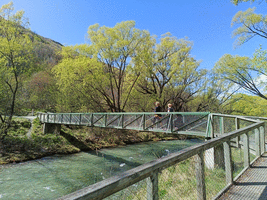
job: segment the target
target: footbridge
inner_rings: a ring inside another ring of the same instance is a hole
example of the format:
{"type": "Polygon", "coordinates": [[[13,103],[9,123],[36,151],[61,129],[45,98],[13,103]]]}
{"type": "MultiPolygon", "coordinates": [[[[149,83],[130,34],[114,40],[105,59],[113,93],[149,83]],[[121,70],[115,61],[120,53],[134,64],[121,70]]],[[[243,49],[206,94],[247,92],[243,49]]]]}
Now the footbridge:
{"type": "Polygon", "coordinates": [[[45,123],[45,132],[59,130],[61,124],[68,125],[75,125],[106,128],[125,129],[141,131],[146,131],[161,132],[177,134],[194,135],[205,137],[212,137],[211,133],[212,133],[210,124],[211,116],[209,112],[170,112],[172,113],[163,112],[157,113],[153,112],[147,113],[38,113],[38,117],[42,123],[45,123]]]}

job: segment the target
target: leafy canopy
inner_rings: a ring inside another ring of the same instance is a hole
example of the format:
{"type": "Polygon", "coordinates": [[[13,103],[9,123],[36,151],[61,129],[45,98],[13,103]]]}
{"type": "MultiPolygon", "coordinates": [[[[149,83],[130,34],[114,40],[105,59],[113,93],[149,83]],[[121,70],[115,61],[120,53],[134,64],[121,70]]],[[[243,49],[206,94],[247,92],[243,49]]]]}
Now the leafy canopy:
{"type": "Polygon", "coordinates": [[[104,26],[100,27],[99,24],[92,25],[88,29],[88,38],[90,41],[90,45],[86,44],[63,48],[62,56],[63,56],[61,63],[54,68],[54,71],[59,80],[59,87],[66,92],[70,90],[75,92],[77,95],[82,96],[89,107],[89,104],[93,105],[95,110],[100,111],[123,111],[128,101],[133,88],[136,82],[139,77],[142,66],[135,63],[134,58],[139,56],[151,41],[151,37],[148,31],[136,29],[134,21],[127,21],[116,24],[113,28],[104,26]]]}
{"type": "Polygon", "coordinates": [[[237,37],[236,44],[238,46],[243,44],[251,39],[256,36],[259,36],[263,38],[267,39],[267,18],[266,14],[265,16],[261,14],[254,14],[255,8],[250,8],[245,11],[240,11],[233,17],[232,22],[232,26],[235,25],[239,25],[241,26],[234,30],[233,35],[235,37],[237,37]]]}

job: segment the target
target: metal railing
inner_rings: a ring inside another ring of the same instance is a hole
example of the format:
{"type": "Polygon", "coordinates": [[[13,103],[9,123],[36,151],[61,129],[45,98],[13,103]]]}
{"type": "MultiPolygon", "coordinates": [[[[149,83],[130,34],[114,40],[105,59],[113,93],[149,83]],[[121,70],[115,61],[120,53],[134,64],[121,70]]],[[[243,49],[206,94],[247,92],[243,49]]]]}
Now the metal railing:
{"type": "Polygon", "coordinates": [[[201,143],[171,154],[127,171],[117,176],[112,177],[82,189],[60,198],[65,200],[76,199],[101,199],[105,198],[110,199],[151,199],[155,200],[160,199],[216,199],[233,184],[236,179],[259,157],[265,152],[265,123],[261,121],[250,119],[244,117],[218,114],[213,114],[209,116],[207,128],[214,138],[201,143]],[[257,155],[253,155],[250,150],[253,145],[257,155]]]}
{"type": "Polygon", "coordinates": [[[149,113],[38,113],[37,115],[42,123],[60,124],[77,125],[81,125],[93,127],[111,128],[122,129],[128,129],[142,131],[164,132],[169,133],[176,133],[190,135],[195,135],[205,137],[209,137],[207,134],[207,124],[208,120],[209,112],[173,112],[169,113],[165,112],[153,112],[149,113]]]}

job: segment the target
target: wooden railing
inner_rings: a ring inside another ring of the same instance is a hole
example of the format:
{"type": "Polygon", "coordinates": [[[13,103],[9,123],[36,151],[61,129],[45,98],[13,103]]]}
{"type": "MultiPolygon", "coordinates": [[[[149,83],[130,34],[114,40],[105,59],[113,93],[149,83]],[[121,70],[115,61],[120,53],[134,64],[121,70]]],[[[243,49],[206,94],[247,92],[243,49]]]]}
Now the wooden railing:
{"type": "Polygon", "coordinates": [[[132,185],[145,179],[147,180],[147,199],[151,199],[155,200],[159,199],[158,192],[158,174],[164,169],[181,162],[195,155],[195,169],[197,199],[206,199],[206,195],[205,172],[204,174],[205,164],[204,157],[205,151],[219,146],[223,146],[224,167],[226,176],[225,177],[226,187],[218,193],[214,198],[218,197],[233,184],[236,179],[259,157],[265,152],[265,123],[260,121],[237,116],[214,114],[209,118],[210,128],[210,132],[214,133],[216,126],[214,123],[214,117],[219,117],[219,124],[218,126],[221,134],[214,138],[203,143],[186,148],[180,151],[158,159],[135,168],[127,171],[117,176],[112,177],[82,189],[60,198],[58,198],[63,200],[78,199],[93,199],[97,200],[105,198],[132,185]],[[244,164],[243,170],[233,179],[233,172],[231,148],[230,144],[234,140],[241,137],[243,144],[242,144],[244,164]],[[250,142],[248,133],[253,131],[254,135],[256,153],[256,157],[251,163],[249,150],[250,142]],[[234,130],[225,134],[224,130],[225,124],[224,120],[229,119],[235,119],[235,128],[238,130],[234,130]],[[251,123],[250,125],[240,128],[241,121],[251,123]]]}

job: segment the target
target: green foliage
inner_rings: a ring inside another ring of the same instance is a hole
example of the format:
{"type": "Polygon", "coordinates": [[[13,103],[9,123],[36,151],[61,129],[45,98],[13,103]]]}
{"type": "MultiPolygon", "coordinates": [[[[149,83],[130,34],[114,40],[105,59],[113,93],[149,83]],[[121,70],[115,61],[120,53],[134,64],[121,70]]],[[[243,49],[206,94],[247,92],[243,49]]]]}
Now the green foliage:
{"type": "Polygon", "coordinates": [[[184,105],[189,102],[206,87],[207,79],[205,78],[207,70],[198,70],[200,62],[195,60],[190,54],[192,47],[192,43],[186,39],[178,39],[169,33],[164,34],[157,45],[155,37],[151,37],[147,31],[136,29],[134,21],[127,21],[116,24],[113,28],[105,27],[101,27],[97,24],[90,26],[88,30],[88,34],[91,44],[87,44],[64,47],[61,54],[63,58],[61,62],[52,69],[57,79],[60,92],[60,98],[58,103],[62,106],[57,108],[62,111],[104,112],[109,111],[151,111],[155,101],[161,101],[164,107],[169,103],[174,103],[176,111],[180,111],[191,110],[184,105]]]}
{"type": "Polygon", "coordinates": [[[254,71],[257,72],[259,85],[266,91],[267,87],[265,79],[267,75],[267,50],[263,50],[261,46],[260,48],[259,48],[255,51],[251,60],[251,63],[252,61],[254,71]]]}
{"type": "Polygon", "coordinates": [[[214,70],[214,72],[218,74],[220,77],[221,78],[232,81],[236,83],[239,83],[243,80],[239,77],[241,76],[245,76],[243,77],[249,78],[249,71],[247,70],[251,69],[251,63],[250,58],[249,58],[245,56],[233,56],[229,54],[224,54],[215,65],[214,70]]]}
{"type": "Polygon", "coordinates": [[[267,117],[267,101],[259,97],[255,96],[248,95],[244,94],[237,94],[233,96],[232,99],[227,102],[228,106],[227,106],[230,111],[231,109],[231,113],[229,114],[237,115],[254,116],[267,117]]]}
{"type": "Polygon", "coordinates": [[[242,88],[248,91],[253,94],[258,96],[264,99],[267,99],[267,98],[259,89],[259,84],[258,84],[256,79],[253,77],[253,73],[257,72],[259,74],[266,76],[266,72],[263,66],[262,65],[263,61],[262,63],[255,54],[254,59],[251,59],[245,56],[234,56],[227,54],[225,54],[225,55],[221,57],[219,61],[215,64],[214,71],[218,76],[221,80],[225,80],[227,82],[229,81],[234,83],[240,88],[242,88]]]}
{"type": "Polygon", "coordinates": [[[140,74],[140,66],[133,64],[133,58],[139,55],[141,51],[140,49],[150,41],[150,36],[147,31],[136,29],[134,21],[127,21],[116,24],[114,28],[104,27],[106,26],[101,27],[97,24],[90,26],[88,30],[88,37],[91,41],[91,45],[79,45],[63,48],[62,54],[63,58],[62,60],[53,70],[58,80],[58,84],[61,92],[64,97],[71,97],[69,98],[65,98],[59,103],[67,105],[69,110],[71,107],[78,108],[84,107],[88,110],[101,111],[123,111],[128,101],[134,85],[140,74]],[[74,100],[79,98],[79,102],[74,100]]]}
{"type": "Polygon", "coordinates": [[[233,17],[232,22],[232,26],[235,25],[240,25],[233,33],[234,38],[235,36],[237,37],[236,44],[238,46],[243,44],[248,41],[252,38],[256,36],[258,36],[262,37],[266,39],[267,27],[267,16],[265,16],[261,14],[254,14],[255,8],[249,8],[245,11],[240,11],[233,17]]]}
{"type": "Polygon", "coordinates": [[[20,118],[14,118],[12,121],[11,126],[8,130],[8,135],[24,137],[28,131],[31,126],[31,122],[29,120],[20,118]]]}
{"type": "Polygon", "coordinates": [[[176,111],[183,111],[187,110],[185,105],[194,98],[193,95],[198,94],[204,89],[206,82],[205,77],[208,71],[204,70],[198,70],[200,62],[195,60],[190,54],[192,47],[192,42],[185,39],[178,39],[167,32],[160,40],[160,43],[156,44],[154,39],[151,44],[145,48],[142,54],[135,58],[135,64],[143,67],[142,72],[135,88],[137,92],[133,92],[131,96],[132,101],[130,107],[135,104],[140,105],[140,110],[145,111],[151,111],[155,101],[160,101],[163,107],[166,107],[168,103],[173,103],[176,111]]]}
{"type": "MultiPolygon", "coordinates": [[[[216,69],[220,76],[222,76],[224,80],[228,80],[233,82],[244,89],[255,95],[267,100],[267,98],[262,90],[266,89],[266,85],[265,81],[263,81],[266,76],[266,52],[260,47],[254,54],[253,58],[242,57],[238,56],[224,55],[216,64],[216,69]],[[254,77],[256,73],[257,77],[254,77]]],[[[233,17],[232,22],[232,26],[236,25],[240,26],[233,31],[233,36],[237,38],[235,42],[235,46],[240,46],[254,37],[257,36],[267,39],[267,16],[265,15],[255,13],[255,8],[249,8],[245,11],[240,11],[233,17]]],[[[241,2],[246,2],[250,0],[231,0],[236,6],[241,2]]],[[[256,0],[252,0],[249,2],[253,2],[256,0]]],[[[259,1],[260,3],[263,1],[259,1]]]]}
{"type": "MultiPolygon", "coordinates": [[[[15,108],[17,96],[17,93],[23,81],[22,77],[27,75],[30,70],[31,66],[32,52],[32,41],[28,35],[25,27],[28,25],[28,20],[24,18],[24,11],[19,11],[12,15],[13,10],[14,10],[12,1],[10,3],[2,6],[0,10],[0,76],[0,93],[1,101],[0,115],[9,116],[7,120],[1,117],[1,123],[6,123],[7,130],[11,125],[12,116],[13,116],[15,108]]],[[[6,132],[0,136],[5,138],[6,132]]]]}
{"type": "Polygon", "coordinates": [[[21,112],[27,108],[33,109],[39,107],[42,109],[48,110],[55,101],[55,83],[49,72],[52,66],[55,66],[61,57],[55,53],[60,50],[62,45],[49,39],[44,38],[32,32],[28,28],[29,22],[27,18],[24,17],[24,11],[20,11],[13,13],[14,9],[12,1],[7,4],[2,6],[0,10],[0,66],[0,96],[1,100],[0,105],[0,114],[9,116],[9,118],[1,119],[1,123],[9,121],[8,124],[10,123],[13,113],[21,114],[25,114],[21,112]],[[34,74],[40,70],[46,70],[43,74],[40,72],[36,74],[34,74]]]}

